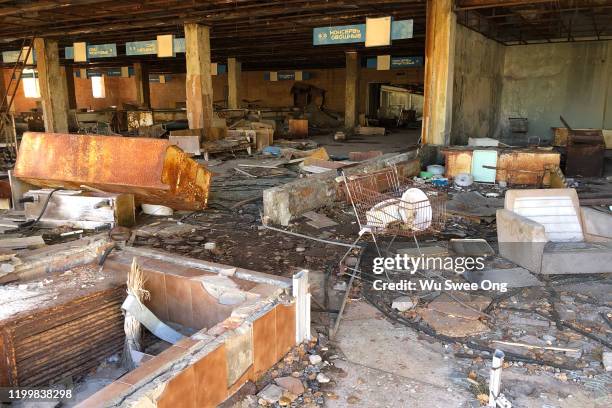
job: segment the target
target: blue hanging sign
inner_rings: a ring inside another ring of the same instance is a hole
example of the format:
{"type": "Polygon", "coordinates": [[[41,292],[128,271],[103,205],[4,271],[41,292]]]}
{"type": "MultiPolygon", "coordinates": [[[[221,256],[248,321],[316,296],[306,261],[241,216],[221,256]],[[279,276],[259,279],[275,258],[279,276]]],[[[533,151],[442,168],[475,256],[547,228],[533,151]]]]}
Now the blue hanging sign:
{"type": "Polygon", "coordinates": [[[358,24],[354,25],[350,25],[326,27],[318,27],[313,29],[313,45],[325,45],[349,43],[365,42],[365,24],[358,24]]]}
{"type": "Polygon", "coordinates": [[[117,56],[116,44],[112,43],[107,44],[89,45],[87,47],[87,52],[88,58],[109,58],[117,56]]]}
{"type": "MultiPolygon", "coordinates": [[[[420,56],[409,56],[407,57],[391,57],[391,61],[390,66],[391,69],[396,69],[416,67],[422,67],[424,64],[424,57],[420,56]]],[[[377,68],[377,57],[369,57],[366,61],[366,68],[375,69],[377,68]]]]}
{"type": "Polygon", "coordinates": [[[174,52],[177,53],[184,53],[185,51],[185,38],[174,38],[174,52]]]}
{"type": "MultiPolygon", "coordinates": [[[[21,51],[17,50],[15,51],[6,51],[2,52],[2,61],[5,63],[16,63],[18,60],[20,52],[21,51]]],[[[34,49],[32,47],[31,51],[33,60],[33,62],[36,62],[36,54],[34,49]]],[[[22,52],[22,58],[25,58],[25,52],[26,51],[22,52]]]]}
{"type": "Polygon", "coordinates": [[[157,54],[157,40],[147,40],[149,41],[144,41],[126,42],[125,47],[126,45],[126,55],[144,55],[157,54]]]}
{"type": "MultiPolygon", "coordinates": [[[[364,24],[324,27],[318,27],[313,29],[313,45],[325,45],[366,42],[366,25],[364,24]]],[[[413,19],[407,20],[392,21],[391,30],[391,36],[392,40],[408,39],[413,37],[413,19]]]]}
{"type": "Polygon", "coordinates": [[[413,20],[412,19],[408,20],[393,21],[392,23],[391,32],[391,36],[392,40],[396,40],[413,38],[413,20]]]}
{"type": "Polygon", "coordinates": [[[121,77],[121,68],[111,68],[106,71],[106,76],[111,77],[121,77]]]}
{"type": "MultiPolygon", "coordinates": [[[[277,81],[286,80],[294,80],[296,79],[296,75],[295,71],[278,71],[277,74],[277,81]]],[[[302,71],[302,80],[307,80],[311,78],[311,74],[310,72],[302,71]]],[[[265,72],[264,75],[264,79],[266,80],[270,80],[270,72],[265,72]]]]}
{"type": "Polygon", "coordinates": [[[413,56],[409,57],[391,57],[391,68],[394,69],[400,68],[417,67],[422,67],[424,64],[424,58],[421,56],[413,56]]]}
{"type": "MultiPolygon", "coordinates": [[[[88,59],[93,58],[107,58],[116,57],[117,53],[116,44],[112,44],[87,45],[87,55],[88,59]]],[[[74,59],[74,47],[65,47],[65,51],[64,53],[65,59],[74,59]]]]}
{"type": "Polygon", "coordinates": [[[19,55],[20,51],[6,51],[2,52],[2,58],[4,63],[13,63],[17,62],[19,55]]]}
{"type": "Polygon", "coordinates": [[[295,72],[278,72],[277,75],[277,79],[280,80],[295,80],[295,72]]]}

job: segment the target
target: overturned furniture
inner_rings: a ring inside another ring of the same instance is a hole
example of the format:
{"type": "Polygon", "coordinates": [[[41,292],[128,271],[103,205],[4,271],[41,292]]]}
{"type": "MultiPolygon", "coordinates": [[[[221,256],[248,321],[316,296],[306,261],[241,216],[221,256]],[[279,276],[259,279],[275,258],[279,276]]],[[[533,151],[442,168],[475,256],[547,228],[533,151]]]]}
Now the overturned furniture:
{"type": "Polygon", "coordinates": [[[24,182],[41,187],[79,189],[87,188],[100,190],[110,193],[122,193],[133,194],[137,203],[160,204],[176,209],[191,210],[206,208],[209,193],[211,173],[167,140],[155,139],[49,133],[27,133],[23,136],[14,173],[15,177],[24,182]]]}
{"type": "Polygon", "coordinates": [[[505,208],[497,211],[497,231],[500,255],[535,273],[552,274],[606,273],[612,271],[612,215],[588,207],[580,208],[577,194],[574,189],[534,189],[532,190],[507,190],[505,198],[505,208]]]}

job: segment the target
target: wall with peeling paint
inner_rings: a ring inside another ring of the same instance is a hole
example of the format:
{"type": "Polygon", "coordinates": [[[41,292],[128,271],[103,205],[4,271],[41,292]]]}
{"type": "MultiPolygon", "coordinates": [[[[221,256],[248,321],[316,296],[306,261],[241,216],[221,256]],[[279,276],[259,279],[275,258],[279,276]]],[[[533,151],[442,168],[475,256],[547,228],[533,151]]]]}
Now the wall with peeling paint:
{"type": "Polygon", "coordinates": [[[496,125],[499,118],[505,46],[487,38],[476,32],[458,24],[455,33],[455,53],[453,97],[453,113],[451,135],[451,144],[467,144],[469,137],[495,137],[496,125]]]}
{"type": "Polygon", "coordinates": [[[552,139],[551,126],[562,126],[558,115],[563,116],[573,128],[612,128],[612,41],[600,41],[598,42],[583,42],[523,45],[506,47],[500,115],[499,132],[504,139],[511,137],[507,117],[528,117],[529,129],[528,136],[540,137],[543,141],[552,139]]]}

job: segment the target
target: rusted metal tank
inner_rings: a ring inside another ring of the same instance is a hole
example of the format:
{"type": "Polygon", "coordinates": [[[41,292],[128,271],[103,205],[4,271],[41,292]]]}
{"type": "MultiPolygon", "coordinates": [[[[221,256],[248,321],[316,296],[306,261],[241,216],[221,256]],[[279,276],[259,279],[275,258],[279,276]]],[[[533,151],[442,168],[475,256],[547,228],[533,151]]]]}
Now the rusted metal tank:
{"type": "Polygon", "coordinates": [[[162,204],[178,210],[196,210],[206,208],[212,174],[204,167],[189,157],[179,148],[170,144],[169,140],[107,136],[26,132],[22,139],[14,173],[17,178],[34,185],[43,187],[81,189],[83,185],[108,192],[134,194],[137,203],[162,204]]]}

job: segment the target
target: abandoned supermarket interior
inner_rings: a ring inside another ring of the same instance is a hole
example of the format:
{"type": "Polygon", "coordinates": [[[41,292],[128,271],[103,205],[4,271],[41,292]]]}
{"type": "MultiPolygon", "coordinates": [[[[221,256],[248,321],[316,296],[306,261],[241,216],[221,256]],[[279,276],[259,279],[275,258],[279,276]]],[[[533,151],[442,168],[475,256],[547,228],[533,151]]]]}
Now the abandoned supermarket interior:
{"type": "Polygon", "coordinates": [[[612,406],[612,0],[0,0],[0,408],[318,408],[607,408],[612,406]]]}

